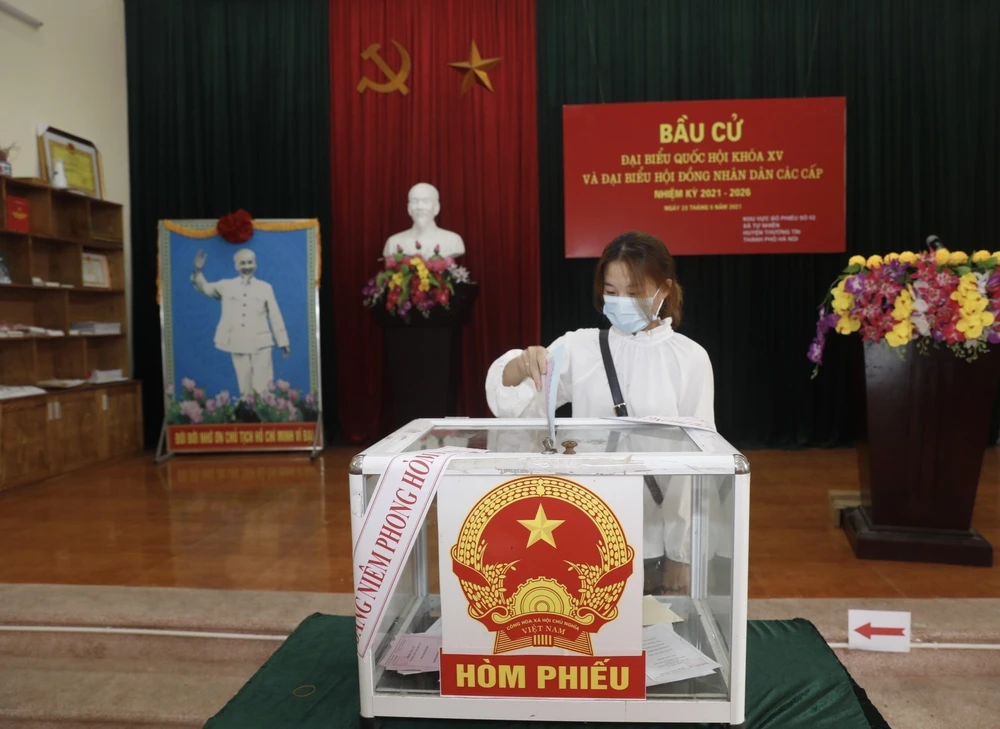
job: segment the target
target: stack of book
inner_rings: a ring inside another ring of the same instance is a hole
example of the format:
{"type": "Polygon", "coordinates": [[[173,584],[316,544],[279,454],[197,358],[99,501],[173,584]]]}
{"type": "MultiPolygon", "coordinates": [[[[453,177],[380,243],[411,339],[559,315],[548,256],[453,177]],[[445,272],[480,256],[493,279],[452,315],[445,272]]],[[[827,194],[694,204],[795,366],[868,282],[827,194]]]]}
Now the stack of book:
{"type": "Polygon", "coordinates": [[[122,326],[120,322],[72,322],[70,328],[70,334],[86,336],[89,335],[120,335],[122,332],[122,326]]]}

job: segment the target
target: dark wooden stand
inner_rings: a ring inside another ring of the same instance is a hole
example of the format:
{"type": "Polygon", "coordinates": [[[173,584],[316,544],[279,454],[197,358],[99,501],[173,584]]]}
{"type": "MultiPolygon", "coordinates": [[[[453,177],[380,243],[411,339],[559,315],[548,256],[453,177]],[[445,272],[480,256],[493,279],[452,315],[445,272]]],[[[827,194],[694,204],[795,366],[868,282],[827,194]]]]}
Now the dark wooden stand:
{"type": "Polygon", "coordinates": [[[392,395],[395,428],[399,428],[416,419],[454,416],[457,412],[457,402],[461,384],[462,329],[469,321],[479,293],[478,284],[457,284],[448,310],[438,307],[432,310],[428,319],[415,310],[411,313],[409,323],[379,307],[373,309],[377,321],[383,327],[386,361],[392,395]]]}
{"type": "Polygon", "coordinates": [[[1000,373],[1000,352],[995,348],[972,363],[961,360],[946,348],[934,349],[927,355],[919,354],[912,343],[904,349],[903,358],[885,344],[864,344],[864,395],[861,416],[861,443],[858,448],[862,506],[845,512],[844,528],[857,558],[992,566],[992,546],[970,526],[989,429],[992,405],[1000,373]]]}

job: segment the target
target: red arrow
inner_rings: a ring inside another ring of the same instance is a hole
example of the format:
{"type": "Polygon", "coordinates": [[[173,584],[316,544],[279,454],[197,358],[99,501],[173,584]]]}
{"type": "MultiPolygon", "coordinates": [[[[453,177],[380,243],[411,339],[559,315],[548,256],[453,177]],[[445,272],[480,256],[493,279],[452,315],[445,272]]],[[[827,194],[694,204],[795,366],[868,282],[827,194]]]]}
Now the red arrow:
{"type": "Polygon", "coordinates": [[[904,636],[904,628],[888,628],[872,627],[870,622],[855,629],[856,632],[869,639],[873,636],[904,636]]]}

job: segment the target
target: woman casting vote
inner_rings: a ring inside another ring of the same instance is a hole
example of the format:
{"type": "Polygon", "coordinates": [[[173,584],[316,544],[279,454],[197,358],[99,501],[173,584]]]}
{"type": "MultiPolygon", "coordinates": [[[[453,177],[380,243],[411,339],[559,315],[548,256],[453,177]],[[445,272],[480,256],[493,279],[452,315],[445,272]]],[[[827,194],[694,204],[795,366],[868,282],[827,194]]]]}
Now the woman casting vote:
{"type": "MultiPolygon", "coordinates": [[[[496,418],[547,417],[541,387],[549,353],[561,348],[563,361],[558,381],[557,406],[572,403],[574,417],[590,418],[613,417],[618,413],[602,351],[608,351],[628,416],[683,416],[699,418],[714,425],[714,387],[712,365],[705,349],[676,330],[682,314],[682,291],[676,276],[674,261],[663,242],[648,233],[632,232],[620,235],[607,246],[595,269],[594,304],[612,323],[611,330],[583,329],[566,333],[548,347],[535,346],[509,351],[493,363],[486,378],[486,393],[490,408],[496,418]]],[[[683,478],[646,479],[644,494],[644,535],[645,593],[676,592],[686,589],[690,555],[690,480],[683,478]]],[[[718,490],[709,488],[712,511],[719,509],[718,490]]],[[[651,445],[641,450],[667,450],[664,446],[651,445]]]]}

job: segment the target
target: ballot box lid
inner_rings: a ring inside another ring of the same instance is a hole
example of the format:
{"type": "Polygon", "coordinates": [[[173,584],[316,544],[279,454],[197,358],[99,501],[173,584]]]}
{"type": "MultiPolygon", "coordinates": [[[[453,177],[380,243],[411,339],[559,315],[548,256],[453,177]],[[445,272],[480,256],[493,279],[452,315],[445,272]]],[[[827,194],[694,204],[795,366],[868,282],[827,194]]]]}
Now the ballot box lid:
{"type": "Polygon", "coordinates": [[[377,473],[380,469],[376,463],[400,454],[446,447],[474,449],[478,452],[461,456],[465,460],[504,462],[511,468],[519,461],[529,460],[536,466],[539,459],[555,459],[554,463],[575,471],[579,468],[594,468],[604,464],[613,469],[626,463],[639,470],[661,466],[666,461],[689,464],[690,468],[741,473],[749,471],[746,459],[715,430],[610,418],[586,419],[556,419],[554,439],[546,419],[491,419],[443,418],[416,420],[394,432],[357,456],[351,466],[354,473],[377,473]]]}

